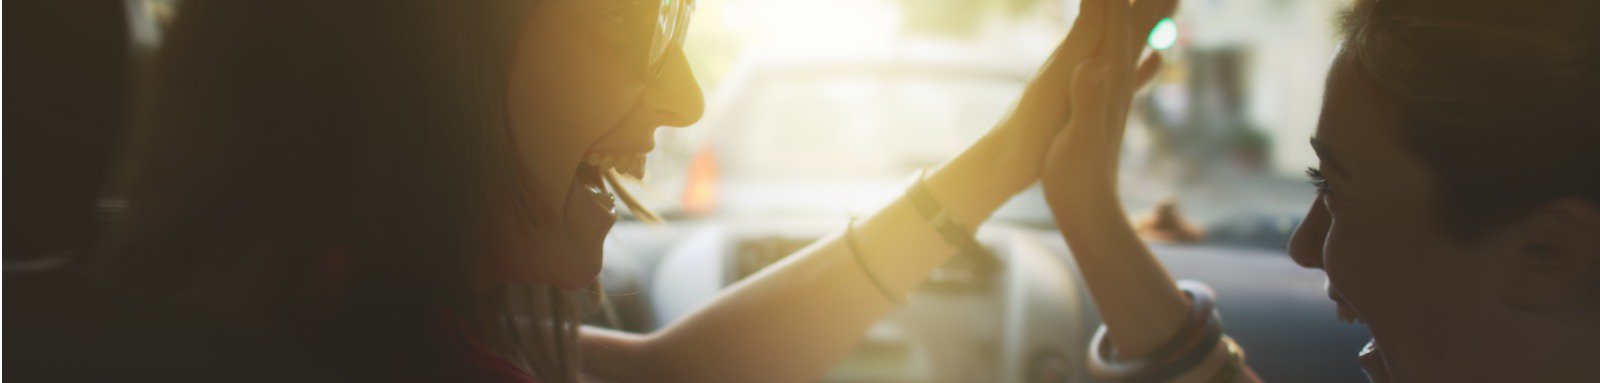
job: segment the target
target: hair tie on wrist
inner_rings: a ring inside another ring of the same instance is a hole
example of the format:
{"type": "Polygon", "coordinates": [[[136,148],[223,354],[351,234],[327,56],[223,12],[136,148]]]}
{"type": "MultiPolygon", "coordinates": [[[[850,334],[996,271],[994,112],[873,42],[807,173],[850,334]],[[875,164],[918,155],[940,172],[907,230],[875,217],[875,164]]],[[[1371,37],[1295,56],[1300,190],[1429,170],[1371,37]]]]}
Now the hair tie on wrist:
{"type": "Polygon", "coordinates": [[[870,280],[878,289],[882,294],[897,305],[903,303],[903,299],[897,295],[892,293],[888,288],[868,266],[857,246],[854,234],[854,227],[855,217],[850,217],[846,225],[844,236],[852,256],[870,280]]]}

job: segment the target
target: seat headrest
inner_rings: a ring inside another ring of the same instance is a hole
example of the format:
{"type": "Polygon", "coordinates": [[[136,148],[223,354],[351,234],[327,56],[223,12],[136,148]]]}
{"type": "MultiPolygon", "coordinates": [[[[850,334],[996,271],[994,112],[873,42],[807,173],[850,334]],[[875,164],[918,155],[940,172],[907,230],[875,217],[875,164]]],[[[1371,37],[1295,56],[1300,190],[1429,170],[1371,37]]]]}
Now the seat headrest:
{"type": "Polygon", "coordinates": [[[16,0],[5,3],[12,12],[11,37],[6,38],[8,59],[6,109],[13,112],[7,117],[5,166],[6,198],[5,258],[8,262],[86,246],[95,234],[96,200],[104,188],[113,152],[121,132],[129,74],[131,9],[122,1],[51,0],[16,0]]]}

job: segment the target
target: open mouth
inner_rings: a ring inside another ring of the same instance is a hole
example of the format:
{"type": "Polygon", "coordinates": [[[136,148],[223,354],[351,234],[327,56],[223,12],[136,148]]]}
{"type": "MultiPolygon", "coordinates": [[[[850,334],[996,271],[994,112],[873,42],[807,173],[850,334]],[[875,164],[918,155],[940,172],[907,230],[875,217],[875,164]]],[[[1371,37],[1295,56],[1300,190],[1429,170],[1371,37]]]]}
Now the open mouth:
{"type": "Polygon", "coordinates": [[[638,178],[643,177],[643,171],[646,157],[645,153],[635,152],[624,152],[592,151],[585,154],[582,163],[602,171],[614,169],[620,173],[629,175],[638,178]]]}
{"type": "MultiPolygon", "coordinates": [[[[1357,354],[1359,362],[1370,381],[1381,383],[1387,381],[1388,375],[1384,359],[1375,339],[1370,339],[1357,354]]],[[[1333,297],[1337,305],[1337,315],[1341,321],[1354,324],[1365,324],[1351,307],[1330,290],[1330,297],[1333,297]]]]}
{"type": "Polygon", "coordinates": [[[615,195],[606,190],[602,175],[603,169],[586,161],[579,164],[576,174],[577,180],[582,187],[595,202],[608,210],[614,209],[615,205],[615,195]]]}
{"type": "Polygon", "coordinates": [[[591,152],[576,167],[574,177],[570,183],[566,196],[562,220],[572,243],[579,245],[579,250],[596,257],[600,256],[605,237],[618,219],[617,203],[619,199],[633,211],[636,202],[619,183],[623,172],[631,174],[642,174],[644,154],[635,152],[591,152]]]}
{"type": "MultiPolygon", "coordinates": [[[[1374,382],[1384,382],[1388,380],[1388,374],[1385,362],[1375,339],[1370,339],[1358,353],[1358,360],[1369,379],[1374,382]]],[[[1325,288],[1330,299],[1336,303],[1336,315],[1340,321],[1352,324],[1366,324],[1356,312],[1329,283],[1325,281],[1325,288]]]]}
{"type": "Polygon", "coordinates": [[[1324,287],[1327,295],[1336,305],[1336,315],[1339,320],[1343,322],[1353,324],[1362,322],[1356,312],[1343,298],[1331,284],[1331,279],[1324,278],[1324,287]]]}
{"type": "Polygon", "coordinates": [[[1362,368],[1368,377],[1370,381],[1378,383],[1388,382],[1389,378],[1386,363],[1378,346],[1375,340],[1370,340],[1358,354],[1358,360],[1362,368]]]}
{"type": "Polygon", "coordinates": [[[640,178],[644,175],[645,153],[623,152],[592,151],[585,154],[577,169],[576,176],[578,182],[595,202],[606,209],[614,211],[616,203],[617,193],[625,193],[621,185],[617,185],[617,178],[611,174],[622,174],[634,178],[640,178]],[[610,183],[609,191],[605,184],[610,183]]]}

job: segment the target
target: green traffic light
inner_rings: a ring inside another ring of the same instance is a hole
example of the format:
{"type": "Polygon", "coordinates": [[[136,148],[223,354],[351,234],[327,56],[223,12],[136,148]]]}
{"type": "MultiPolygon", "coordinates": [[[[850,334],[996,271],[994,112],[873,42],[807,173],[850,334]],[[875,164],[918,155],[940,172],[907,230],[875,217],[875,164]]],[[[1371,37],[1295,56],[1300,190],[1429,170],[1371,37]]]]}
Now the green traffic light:
{"type": "Polygon", "coordinates": [[[1148,45],[1155,50],[1164,50],[1172,47],[1177,42],[1177,30],[1175,22],[1170,18],[1162,18],[1155,26],[1149,34],[1148,45]]]}

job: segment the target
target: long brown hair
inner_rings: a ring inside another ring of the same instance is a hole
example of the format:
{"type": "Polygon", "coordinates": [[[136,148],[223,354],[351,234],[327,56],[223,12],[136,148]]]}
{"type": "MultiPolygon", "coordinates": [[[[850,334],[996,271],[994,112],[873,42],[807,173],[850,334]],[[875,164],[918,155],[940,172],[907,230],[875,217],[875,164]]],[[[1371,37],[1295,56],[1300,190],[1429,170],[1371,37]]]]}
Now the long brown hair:
{"type": "Polygon", "coordinates": [[[505,111],[506,77],[530,2],[523,0],[436,1],[402,0],[377,2],[332,0],[220,1],[184,0],[139,102],[126,175],[126,210],[117,218],[106,248],[86,266],[91,279],[133,296],[199,308],[226,321],[292,328],[304,345],[361,376],[449,376],[449,354],[437,334],[441,321],[460,324],[468,335],[543,381],[576,381],[576,314],[568,294],[545,285],[484,285],[473,281],[474,266],[496,240],[516,239],[534,221],[519,167],[509,156],[505,111]]]}
{"type": "Polygon", "coordinates": [[[1439,176],[1442,201],[1441,220],[1460,237],[1469,238],[1491,230],[1530,207],[1559,198],[1579,198],[1600,204],[1600,93],[1600,2],[1581,0],[1494,1],[1490,0],[1358,0],[1342,19],[1346,58],[1355,60],[1400,101],[1406,141],[1439,176]]]}

